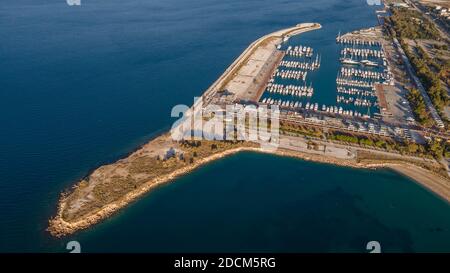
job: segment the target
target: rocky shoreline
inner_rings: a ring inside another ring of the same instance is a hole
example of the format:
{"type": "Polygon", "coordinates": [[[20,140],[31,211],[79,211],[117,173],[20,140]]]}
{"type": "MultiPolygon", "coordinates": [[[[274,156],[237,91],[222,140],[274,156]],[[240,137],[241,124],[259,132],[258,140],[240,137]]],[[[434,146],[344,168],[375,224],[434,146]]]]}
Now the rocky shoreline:
{"type": "Polygon", "coordinates": [[[274,151],[267,151],[260,148],[250,147],[237,147],[217,153],[197,161],[194,164],[186,166],[171,173],[148,181],[138,188],[128,193],[121,199],[106,205],[94,213],[73,222],[70,222],[63,219],[63,212],[67,203],[67,196],[62,194],[59,204],[56,216],[50,220],[48,230],[50,234],[56,237],[61,237],[69,235],[81,230],[86,229],[94,225],[111,216],[116,212],[133,202],[161,184],[169,182],[194,170],[201,166],[216,160],[241,152],[257,152],[297,158],[304,160],[340,166],[344,167],[378,169],[381,168],[389,168],[408,176],[449,202],[450,202],[450,185],[449,181],[419,167],[406,163],[392,164],[394,163],[359,163],[353,160],[345,160],[314,154],[308,154],[300,152],[282,149],[274,151]],[[415,172],[410,172],[412,166],[415,172]]]}

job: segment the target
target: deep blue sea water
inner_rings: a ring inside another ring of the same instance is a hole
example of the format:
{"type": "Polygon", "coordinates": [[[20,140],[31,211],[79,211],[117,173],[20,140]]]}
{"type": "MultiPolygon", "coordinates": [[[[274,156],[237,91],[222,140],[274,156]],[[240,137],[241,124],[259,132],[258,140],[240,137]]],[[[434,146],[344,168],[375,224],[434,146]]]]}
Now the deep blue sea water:
{"type": "Polygon", "coordinates": [[[0,175],[0,251],[65,251],[65,242],[74,239],[79,240],[85,252],[109,251],[363,251],[367,240],[379,240],[384,249],[392,251],[450,251],[450,232],[449,205],[406,178],[389,171],[365,171],[348,169],[265,155],[241,154],[214,163],[155,191],[112,218],[94,228],[60,240],[52,239],[45,230],[49,217],[53,215],[59,194],[95,167],[115,160],[169,127],[174,120],[170,116],[170,109],[177,104],[191,104],[194,96],[202,93],[251,42],[264,34],[302,22],[320,22],[324,29],[299,36],[322,53],[322,67],[313,80],[317,94],[335,101],[335,91],[329,86],[334,83],[339,65],[337,55],[339,50],[333,41],[339,30],[344,32],[376,24],[375,7],[368,7],[365,0],[126,0],[82,0],[81,7],[70,7],[62,0],[5,0],[0,3],[0,175]]]}

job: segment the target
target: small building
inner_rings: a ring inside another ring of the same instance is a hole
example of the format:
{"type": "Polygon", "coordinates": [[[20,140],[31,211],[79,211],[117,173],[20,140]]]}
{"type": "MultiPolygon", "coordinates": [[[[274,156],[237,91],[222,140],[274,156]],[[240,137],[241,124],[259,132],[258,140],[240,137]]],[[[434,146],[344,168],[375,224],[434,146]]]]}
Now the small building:
{"type": "Polygon", "coordinates": [[[409,8],[409,5],[405,3],[401,2],[395,2],[397,3],[393,3],[393,6],[397,8],[409,8]]]}
{"type": "Polygon", "coordinates": [[[171,158],[176,156],[176,151],[172,146],[166,153],[164,156],[164,160],[167,160],[171,158]]]}
{"type": "Polygon", "coordinates": [[[314,116],[309,117],[305,118],[305,120],[310,122],[317,123],[325,123],[325,121],[314,116]]]}

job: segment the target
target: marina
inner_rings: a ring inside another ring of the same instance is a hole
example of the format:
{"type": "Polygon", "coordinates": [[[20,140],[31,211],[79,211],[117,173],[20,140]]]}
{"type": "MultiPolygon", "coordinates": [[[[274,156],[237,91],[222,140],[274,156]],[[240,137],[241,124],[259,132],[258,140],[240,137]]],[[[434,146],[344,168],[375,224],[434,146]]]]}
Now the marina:
{"type": "Polygon", "coordinates": [[[386,79],[386,75],[384,73],[359,69],[342,67],[340,73],[341,76],[348,77],[355,77],[363,79],[383,80],[386,79]]]}
{"type": "Polygon", "coordinates": [[[258,103],[269,105],[277,105],[284,109],[296,111],[306,110],[319,111],[319,103],[314,103],[310,101],[314,94],[314,88],[311,81],[307,80],[308,75],[317,71],[320,67],[321,59],[319,55],[314,53],[314,49],[311,47],[292,43],[289,39],[284,39],[282,43],[277,46],[277,50],[285,57],[280,61],[266,85],[263,93],[258,103]]]}
{"type": "Polygon", "coordinates": [[[353,46],[358,45],[363,46],[378,47],[382,46],[380,42],[374,39],[362,39],[358,37],[351,36],[351,32],[350,34],[343,35],[342,36],[340,32],[339,33],[336,39],[336,42],[342,44],[347,45],[351,45],[353,46]]]}
{"type": "MultiPolygon", "coordinates": [[[[320,56],[313,57],[314,48],[298,45],[284,45],[286,49],[284,59],[280,62],[279,67],[284,67],[290,69],[283,69],[277,68],[268,82],[263,95],[260,100],[260,104],[271,105],[276,105],[283,109],[286,109],[300,113],[307,112],[314,112],[335,115],[362,117],[370,117],[353,109],[345,109],[342,105],[361,107],[369,107],[373,106],[375,97],[373,91],[353,88],[347,89],[344,87],[339,87],[339,91],[348,95],[358,95],[354,97],[337,96],[338,105],[328,105],[314,101],[314,91],[313,82],[307,82],[308,69],[312,74],[320,68],[320,56]],[[365,98],[370,96],[370,99],[365,98]]],[[[362,79],[377,79],[382,78],[382,74],[377,72],[368,72],[361,70],[342,69],[344,75],[353,75],[362,79]]],[[[346,86],[351,85],[361,87],[373,88],[373,83],[355,79],[353,83],[343,77],[341,83],[346,86]]],[[[277,49],[282,51],[283,45],[278,45],[277,49]]]]}
{"type": "Polygon", "coordinates": [[[354,88],[337,87],[337,92],[340,93],[352,95],[362,96],[367,97],[375,97],[376,95],[371,89],[371,91],[354,88]]]}
{"type": "Polygon", "coordinates": [[[269,93],[273,93],[283,95],[288,95],[298,97],[312,97],[314,90],[312,86],[300,85],[287,85],[272,83],[268,83],[266,91],[269,93]]]}
{"type": "Polygon", "coordinates": [[[375,28],[369,28],[356,31],[342,35],[339,33],[335,41],[341,45],[340,55],[340,59],[341,66],[336,78],[337,94],[336,101],[338,105],[352,105],[357,113],[365,113],[362,117],[379,117],[380,109],[378,101],[380,93],[376,91],[376,85],[389,85],[394,81],[386,60],[383,46],[380,42],[376,40],[377,34],[375,28]]]}
{"type": "Polygon", "coordinates": [[[387,62],[385,49],[382,44],[374,39],[380,35],[378,29],[371,28],[351,32],[343,35],[339,33],[336,39],[338,49],[335,55],[338,64],[333,93],[322,88],[317,88],[315,83],[322,80],[320,76],[321,52],[310,45],[305,46],[301,38],[293,37],[286,39],[276,46],[277,54],[283,57],[276,63],[272,74],[268,78],[257,103],[265,105],[278,105],[289,120],[299,119],[311,124],[328,124],[352,132],[369,135],[392,137],[404,140],[410,139],[410,135],[404,132],[402,128],[383,124],[382,120],[384,115],[388,115],[385,93],[393,83],[393,76],[387,62]],[[334,101],[329,100],[329,94],[334,97],[334,101]]]}
{"type": "Polygon", "coordinates": [[[279,66],[282,67],[300,69],[307,70],[311,70],[313,71],[320,68],[320,60],[318,55],[316,59],[314,62],[305,62],[293,61],[289,61],[283,60],[280,64],[279,66]]]}
{"type": "Polygon", "coordinates": [[[283,79],[290,79],[301,80],[305,81],[306,79],[307,73],[306,71],[290,70],[279,70],[277,69],[274,74],[274,77],[279,77],[283,79]]]}
{"type": "Polygon", "coordinates": [[[313,80],[320,69],[321,54],[311,46],[303,44],[300,40],[284,39],[282,43],[277,45],[277,49],[283,57],[277,65],[268,81],[260,98],[259,103],[268,105],[273,104],[304,115],[305,110],[333,116],[359,117],[363,119],[380,118],[380,109],[378,99],[380,92],[376,92],[376,85],[387,85],[392,84],[392,74],[389,69],[382,44],[374,38],[376,34],[374,29],[364,29],[342,35],[338,34],[336,39],[339,49],[337,58],[340,64],[335,81],[335,104],[331,103],[322,96],[317,94],[326,90],[315,90],[313,80]]]}
{"type": "Polygon", "coordinates": [[[346,47],[340,51],[342,56],[350,55],[363,58],[371,57],[380,58],[384,57],[384,55],[382,51],[381,50],[377,50],[365,48],[352,48],[346,47]]]}
{"type": "Polygon", "coordinates": [[[370,81],[359,80],[355,79],[351,79],[351,78],[339,75],[336,80],[337,85],[341,85],[354,87],[371,88],[372,88],[374,83],[370,81]]]}
{"type": "Polygon", "coordinates": [[[69,252],[66,242],[80,241],[83,252],[203,253],[262,252],[288,253],[303,252],[366,252],[367,240],[379,240],[384,252],[441,252],[450,250],[448,203],[450,193],[439,188],[441,175],[436,178],[419,166],[430,159],[420,158],[419,164],[399,164],[386,160],[376,161],[413,174],[400,174],[388,169],[357,169],[370,164],[359,160],[362,152],[391,157],[401,162],[417,157],[396,153],[406,140],[416,141],[419,130],[413,123],[407,123],[403,108],[409,106],[398,89],[398,73],[406,70],[396,66],[397,52],[381,35],[353,31],[377,24],[374,11],[381,6],[368,6],[365,1],[229,1],[217,3],[209,1],[133,1],[125,5],[120,1],[93,1],[77,10],[45,0],[35,5],[13,1],[2,6],[2,82],[3,122],[9,130],[2,135],[2,186],[1,251],[21,253],[38,252],[69,252]],[[279,105],[281,126],[279,155],[246,152],[248,142],[215,141],[175,142],[165,130],[177,120],[169,111],[178,105],[192,106],[192,98],[200,96],[206,105],[279,105]],[[372,87],[349,86],[335,83],[337,77],[371,83],[372,87]],[[360,140],[373,140],[373,147],[366,143],[347,143],[336,136],[351,136],[360,140]],[[390,110],[392,123],[384,117],[377,119],[377,108],[390,110]],[[396,86],[390,85],[384,54],[395,76],[396,86]],[[316,21],[322,24],[307,24],[301,27],[296,23],[316,21]],[[383,43],[360,42],[377,39],[383,43]],[[169,158],[169,151],[176,151],[174,157],[169,158]],[[378,141],[389,146],[378,147],[378,141]],[[68,237],[55,238],[55,234],[68,237]]]}
{"type": "Polygon", "coordinates": [[[289,46],[286,51],[286,55],[294,57],[304,57],[302,56],[308,57],[312,57],[313,55],[313,50],[311,47],[301,46],[303,45],[300,45],[296,46],[289,46]]]}
{"type": "Polygon", "coordinates": [[[343,34],[339,33],[336,38],[338,49],[336,59],[339,66],[337,70],[334,88],[334,102],[330,101],[324,93],[330,94],[328,90],[319,89],[315,88],[315,81],[319,80],[321,59],[321,52],[313,47],[296,38],[284,39],[276,48],[282,58],[274,69],[259,98],[258,102],[267,105],[277,105],[293,114],[307,117],[315,112],[319,115],[319,119],[323,119],[323,116],[338,117],[344,118],[355,117],[368,121],[372,119],[379,119],[388,115],[385,90],[390,90],[388,87],[393,85],[393,76],[388,65],[385,50],[381,42],[377,40],[380,34],[379,29],[369,28],[343,34]]]}

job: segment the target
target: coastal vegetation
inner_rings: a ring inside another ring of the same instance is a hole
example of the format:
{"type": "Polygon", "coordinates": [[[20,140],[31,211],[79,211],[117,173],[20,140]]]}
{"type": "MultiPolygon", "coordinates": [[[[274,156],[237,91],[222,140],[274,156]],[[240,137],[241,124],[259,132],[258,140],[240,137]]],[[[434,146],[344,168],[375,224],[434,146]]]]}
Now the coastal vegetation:
{"type": "Polygon", "coordinates": [[[393,23],[395,33],[398,37],[412,39],[427,39],[440,40],[440,36],[438,31],[434,25],[423,17],[418,11],[405,8],[396,8],[392,10],[392,15],[387,19],[393,23]]]}
{"type": "Polygon", "coordinates": [[[407,98],[409,102],[417,121],[421,124],[425,126],[430,126],[433,124],[433,120],[432,120],[428,111],[427,110],[426,105],[422,96],[418,90],[416,89],[410,89],[407,95],[407,98]]]}
{"type": "Polygon", "coordinates": [[[390,138],[370,136],[372,137],[360,135],[345,133],[337,131],[332,132],[328,133],[327,138],[333,141],[337,141],[348,144],[355,144],[364,147],[373,148],[390,152],[398,153],[402,155],[407,155],[431,159],[433,158],[440,159],[449,154],[446,151],[450,150],[450,144],[444,141],[436,139],[431,139],[424,145],[408,141],[398,141],[390,138]]]}
{"type": "MultiPolygon", "coordinates": [[[[280,128],[281,134],[293,136],[298,138],[289,137],[288,141],[292,140],[305,145],[309,151],[305,149],[290,149],[285,147],[274,151],[268,151],[261,149],[259,144],[251,142],[234,140],[224,141],[190,140],[174,141],[168,133],[155,138],[127,157],[114,163],[100,167],[83,179],[60,199],[57,215],[49,222],[49,230],[53,236],[63,236],[88,227],[106,218],[156,187],[187,173],[204,164],[241,151],[247,151],[268,152],[284,156],[291,156],[299,158],[332,164],[362,168],[373,168],[386,167],[386,163],[393,163],[397,166],[411,163],[426,168],[435,172],[441,171],[442,167],[431,158],[442,156],[448,149],[444,141],[434,140],[427,145],[421,145],[385,137],[346,133],[330,129],[325,129],[320,125],[302,125],[280,121],[280,128]],[[353,150],[358,153],[356,159],[353,150]],[[403,155],[412,155],[415,157],[407,157],[403,155]],[[363,150],[369,151],[365,155],[363,150]],[[332,150],[339,151],[334,154],[332,150]]],[[[243,63],[238,61],[233,63],[216,84],[220,87],[231,79],[235,72],[243,63]]],[[[241,58],[245,61],[248,55],[243,54],[241,58]]],[[[246,120],[244,127],[250,126],[246,120]]],[[[262,44],[271,40],[262,40],[262,44]]]]}
{"type": "MultiPolygon", "coordinates": [[[[82,180],[69,192],[62,196],[57,216],[50,221],[50,232],[57,237],[88,227],[105,218],[147,192],[152,188],[186,173],[205,163],[242,150],[258,150],[259,145],[251,142],[233,140],[229,141],[211,141],[201,140],[173,141],[167,133],[153,140],[126,158],[109,165],[102,166],[87,177],[82,180]]],[[[374,147],[383,151],[399,151],[383,156],[379,155],[376,151],[370,152],[365,156],[364,151],[358,149],[358,163],[371,165],[388,164],[403,164],[407,162],[422,167],[435,173],[443,174],[442,166],[434,160],[407,157],[403,155],[418,155],[431,158],[428,151],[433,151],[436,156],[450,150],[444,141],[436,140],[425,146],[413,143],[400,143],[388,138],[379,138],[348,134],[336,131],[324,133],[320,128],[311,129],[301,126],[290,126],[290,132],[304,133],[307,140],[307,148],[311,150],[319,150],[322,146],[318,140],[332,142],[337,142],[342,144],[351,143],[361,148],[374,147]]],[[[316,157],[314,160],[336,164],[351,165],[356,163],[353,161],[337,161],[331,158],[316,157]]],[[[301,153],[289,152],[280,149],[279,154],[304,158],[301,153]]],[[[315,155],[308,155],[309,160],[315,155]]]]}
{"type": "MultiPolygon", "coordinates": [[[[390,35],[397,38],[410,61],[418,77],[422,83],[432,102],[438,112],[444,121],[448,121],[443,113],[444,108],[450,104],[450,100],[446,89],[442,82],[448,85],[449,61],[438,61],[430,56],[420,45],[411,50],[408,41],[411,40],[415,43],[420,39],[424,39],[438,41],[442,40],[440,34],[432,22],[425,18],[417,11],[404,8],[396,8],[392,10],[392,15],[386,18],[386,26],[390,35]]],[[[428,126],[432,126],[432,120],[426,112],[424,105],[423,99],[419,99],[421,93],[411,91],[408,97],[418,121],[423,125],[428,126]]],[[[449,49],[447,44],[441,45],[434,45],[441,50],[449,49]]]]}
{"type": "Polygon", "coordinates": [[[285,122],[280,122],[280,133],[283,134],[289,133],[292,134],[310,137],[321,138],[323,137],[323,133],[321,129],[302,125],[285,122]]]}
{"type": "Polygon", "coordinates": [[[104,206],[114,202],[122,198],[128,193],[155,179],[167,175],[191,165],[202,159],[215,154],[241,146],[251,146],[255,144],[239,141],[209,141],[203,140],[181,141],[177,142],[170,140],[170,136],[166,136],[164,142],[154,143],[148,147],[144,147],[133,154],[124,161],[119,161],[113,164],[104,166],[100,168],[95,172],[81,181],[70,193],[66,199],[67,206],[62,212],[63,220],[72,221],[96,212],[104,206]]]}
{"type": "Polygon", "coordinates": [[[418,166],[431,172],[443,178],[447,179],[447,173],[445,169],[444,169],[442,165],[435,161],[420,161],[415,159],[409,158],[402,156],[395,156],[383,154],[375,153],[368,151],[364,151],[360,150],[357,154],[357,160],[359,163],[370,164],[380,164],[378,163],[387,164],[402,164],[406,163],[411,164],[414,166],[418,166]]]}
{"type": "MultiPolygon", "coordinates": [[[[370,136],[354,133],[343,132],[336,130],[328,130],[328,132],[324,132],[322,128],[306,126],[287,122],[280,123],[281,134],[303,137],[307,139],[315,139],[324,141],[328,141],[365,148],[370,148],[383,151],[400,154],[432,159],[433,158],[440,159],[443,157],[450,155],[450,143],[436,139],[431,139],[425,144],[420,144],[409,141],[374,135],[370,136]]],[[[412,90],[411,94],[415,94],[416,102],[421,101],[423,103],[423,99],[420,95],[417,90],[412,90]]],[[[425,109],[423,105],[417,109],[425,109]]]]}
{"type": "Polygon", "coordinates": [[[425,51],[420,47],[416,49],[417,54],[413,54],[409,49],[409,47],[404,44],[401,46],[404,47],[406,54],[410,60],[415,70],[417,75],[426,89],[428,94],[434,105],[439,112],[442,112],[443,108],[449,104],[449,100],[448,96],[447,91],[442,84],[441,81],[440,75],[446,76],[448,68],[444,65],[442,65],[431,59],[425,51]],[[434,71],[430,69],[434,67],[434,71]]]}

